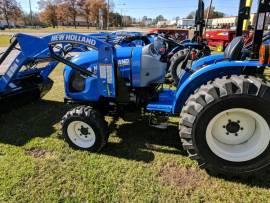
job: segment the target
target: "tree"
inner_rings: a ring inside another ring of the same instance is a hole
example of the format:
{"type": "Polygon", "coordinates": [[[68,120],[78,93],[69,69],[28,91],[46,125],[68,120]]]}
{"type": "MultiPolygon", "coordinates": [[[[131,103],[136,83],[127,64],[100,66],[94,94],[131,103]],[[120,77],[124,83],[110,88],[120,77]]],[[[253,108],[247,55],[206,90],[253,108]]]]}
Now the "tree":
{"type": "Polygon", "coordinates": [[[166,19],[162,16],[164,15],[158,15],[153,21],[154,24],[156,24],[160,21],[165,21],[166,19]]]}
{"type": "Polygon", "coordinates": [[[39,13],[32,13],[32,17],[28,12],[23,12],[22,16],[21,18],[24,23],[25,27],[27,25],[32,25],[33,22],[33,25],[39,25],[44,26],[47,24],[45,23],[40,21],[40,17],[39,13]]]}
{"type": "Polygon", "coordinates": [[[120,27],[118,26],[122,25],[122,18],[120,14],[118,13],[111,12],[110,15],[110,21],[111,25],[115,27],[120,27]]]}
{"type": "Polygon", "coordinates": [[[23,13],[22,9],[18,6],[15,6],[13,9],[13,11],[11,17],[14,21],[15,23],[16,25],[17,23],[17,21],[22,17],[23,13]]]}
{"type": "Polygon", "coordinates": [[[73,26],[76,28],[77,27],[76,20],[78,14],[79,6],[79,0],[63,0],[62,2],[63,6],[65,6],[67,8],[68,12],[69,13],[67,13],[70,18],[71,16],[71,18],[73,22],[73,26]]]}
{"type": "Polygon", "coordinates": [[[207,16],[207,14],[209,10],[210,9],[209,15],[209,19],[217,18],[221,18],[225,16],[226,15],[222,12],[218,11],[215,10],[215,7],[211,7],[211,10],[208,6],[207,9],[206,7],[204,14],[205,12],[205,19],[207,16]]]}
{"type": "Polygon", "coordinates": [[[195,19],[196,12],[195,11],[191,11],[193,12],[190,12],[186,18],[187,19],[195,19]]]}
{"type": "Polygon", "coordinates": [[[93,0],[80,0],[78,3],[78,5],[80,9],[81,12],[80,13],[82,14],[86,21],[88,29],[90,26],[90,21],[92,16],[92,12],[91,8],[92,8],[91,4],[93,0]]]}
{"type": "Polygon", "coordinates": [[[99,24],[99,11],[100,9],[104,11],[103,13],[105,14],[104,16],[106,20],[107,14],[107,12],[105,12],[107,9],[107,5],[104,0],[93,0],[93,2],[91,4],[92,18],[96,25],[97,28],[99,24]]]}
{"type": "Polygon", "coordinates": [[[40,13],[40,17],[41,21],[45,21],[46,22],[54,28],[57,26],[57,12],[56,14],[57,6],[57,2],[53,0],[40,0],[38,3],[41,11],[40,13]]]}
{"type": "Polygon", "coordinates": [[[147,21],[148,17],[147,16],[143,16],[142,21],[147,21]]]}
{"type": "Polygon", "coordinates": [[[10,26],[10,20],[14,20],[16,24],[16,22],[22,15],[22,10],[20,6],[16,0],[0,0],[0,14],[2,14],[4,19],[5,19],[8,26],[9,28],[10,26]]]}
{"type": "Polygon", "coordinates": [[[58,22],[62,23],[60,24],[64,26],[66,22],[67,25],[68,23],[68,16],[67,18],[68,9],[66,5],[62,3],[61,4],[57,4],[56,13],[57,18],[58,22]]]}

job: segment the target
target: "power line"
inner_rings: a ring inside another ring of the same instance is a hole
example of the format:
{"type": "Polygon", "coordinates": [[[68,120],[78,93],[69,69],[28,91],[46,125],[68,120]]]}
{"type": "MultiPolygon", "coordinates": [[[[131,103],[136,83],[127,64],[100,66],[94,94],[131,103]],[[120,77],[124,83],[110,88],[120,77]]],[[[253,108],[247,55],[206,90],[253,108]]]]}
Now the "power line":
{"type": "MultiPolygon", "coordinates": [[[[121,8],[119,6],[118,9],[133,10],[149,10],[164,9],[183,9],[183,7],[141,7],[135,8],[136,7],[131,8],[133,7],[127,7],[123,8],[125,7],[121,8]]],[[[231,8],[236,9],[239,7],[225,7],[227,8],[231,8]]],[[[185,7],[185,9],[188,8],[192,8],[197,9],[194,7],[185,7]]]]}

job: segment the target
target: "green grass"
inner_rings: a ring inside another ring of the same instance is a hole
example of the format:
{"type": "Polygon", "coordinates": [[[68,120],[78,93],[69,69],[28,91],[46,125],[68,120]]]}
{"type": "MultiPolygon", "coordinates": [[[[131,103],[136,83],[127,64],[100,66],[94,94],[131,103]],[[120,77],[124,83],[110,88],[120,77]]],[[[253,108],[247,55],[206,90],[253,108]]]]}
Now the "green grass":
{"type": "Polygon", "coordinates": [[[8,35],[0,35],[0,47],[5,47],[9,45],[10,41],[8,40],[10,40],[10,36],[8,35]]]}
{"type": "Polygon", "coordinates": [[[265,175],[256,179],[242,180],[225,180],[221,178],[211,177],[198,168],[197,164],[189,159],[182,149],[177,133],[177,118],[171,118],[169,129],[165,131],[151,128],[147,125],[147,121],[139,119],[138,121],[128,121],[118,120],[112,130],[108,144],[101,153],[96,154],[73,150],[61,138],[59,122],[64,113],[72,107],[63,103],[63,92],[62,71],[60,67],[51,75],[55,83],[53,90],[41,101],[23,107],[10,113],[1,115],[0,142],[0,202],[268,202],[270,198],[270,175],[265,175]]]}

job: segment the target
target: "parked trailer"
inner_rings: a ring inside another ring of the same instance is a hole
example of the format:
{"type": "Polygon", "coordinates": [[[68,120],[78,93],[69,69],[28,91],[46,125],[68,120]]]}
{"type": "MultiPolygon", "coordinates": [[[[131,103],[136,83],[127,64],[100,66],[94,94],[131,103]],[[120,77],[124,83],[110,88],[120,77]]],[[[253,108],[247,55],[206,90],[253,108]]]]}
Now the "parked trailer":
{"type": "MultiPolygon", "coordinates": [[[[206,31],[206,39],[210,48],[219,52],[221,52],[225,50],[228,45],[236,36],[236,31],[232,30],[224,29],[220,30],[210,30],[206,31]]],[[[243,34],[244,37],[247,38],[249,34],[248,30],[247,32],[246,30],[243,34]]]]}

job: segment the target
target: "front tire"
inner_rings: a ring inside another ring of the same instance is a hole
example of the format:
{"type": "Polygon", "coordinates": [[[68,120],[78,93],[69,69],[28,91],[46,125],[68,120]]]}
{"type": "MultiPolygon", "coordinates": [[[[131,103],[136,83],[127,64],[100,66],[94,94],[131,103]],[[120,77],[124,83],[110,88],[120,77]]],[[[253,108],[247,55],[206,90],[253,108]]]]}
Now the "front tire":
{"type": "Polygon", "coordinates": [[[226,77],[212,81],[198,89],[195,94],[190,97],[187,102],[181,113],[180,130],[180,135],[184,149],[189,153],[190,157],[196,160],[202,168],[204,168],[211,173],[217,175],[219,174],[227,176],[243,176],[252,175],[267,168],[270,164],[270,113],[268,107],[270,100],[270,85],[258,78],[251,76],[234,76],[230,77],[226,77]]]}
{"type": "Polygon", "coordinates": [[[108,135],[107,124],[102,115],[96,110],[88,106],[79,106],[66,113],[61,122],[62,126],[62,133],[64,138],[70,146],[76,149],[85,150],[93,152],[97,152],[101,150],[106,144],[108,139],[108,135]]]}

